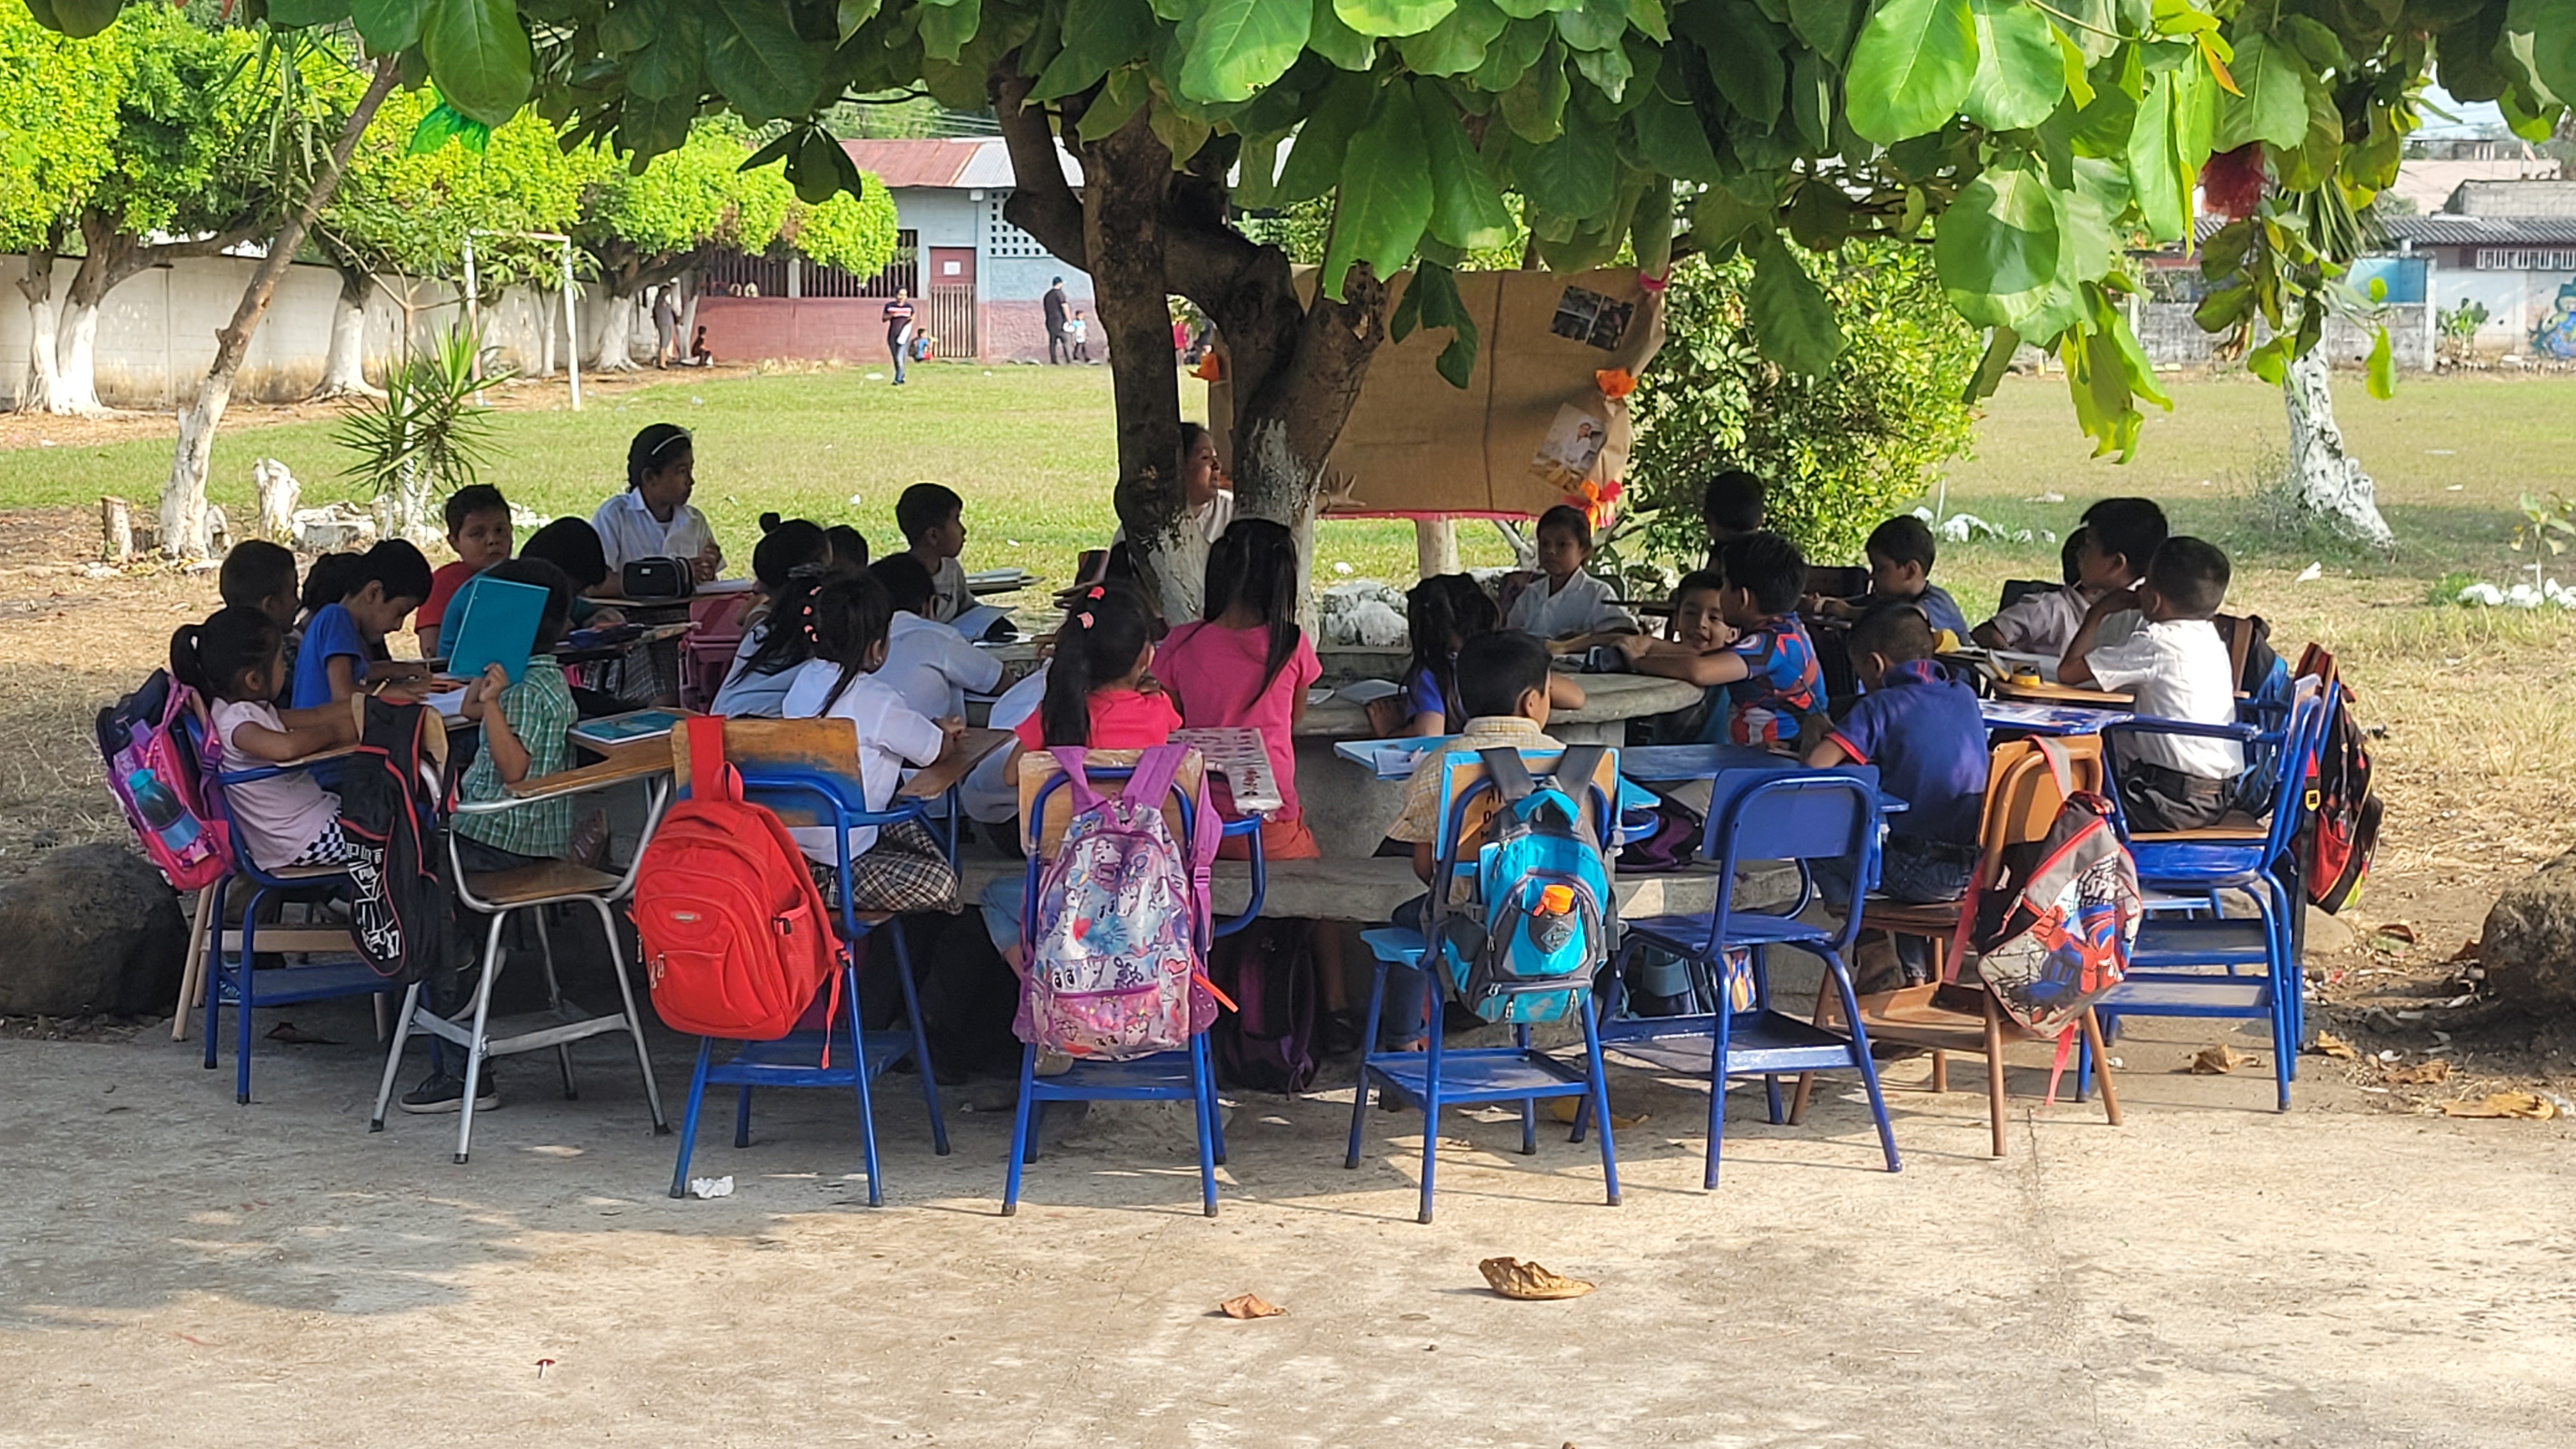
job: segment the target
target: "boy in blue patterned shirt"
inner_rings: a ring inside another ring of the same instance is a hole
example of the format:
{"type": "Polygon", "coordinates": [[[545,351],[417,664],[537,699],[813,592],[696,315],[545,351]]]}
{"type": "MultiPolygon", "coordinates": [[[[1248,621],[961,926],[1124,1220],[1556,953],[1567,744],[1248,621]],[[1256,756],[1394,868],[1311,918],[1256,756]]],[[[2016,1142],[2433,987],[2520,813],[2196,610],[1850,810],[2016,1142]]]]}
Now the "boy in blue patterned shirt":
{"type": "Polygon", "coordinates": [[[1815,650],[1795,612],[1805,584],[1806,562],[1796,545],[1773,533],[1755,532],[1725,542],[1717,554],[1724,581],[1718,595],[1725,636],[1708,645],[1624,635],[1617,643],[1637,671],[1725,690],[1725,709],[1712,711],[1704,739],[1774,748],[1794,746],[1806,719],[1823,711],[1826,698],[1815,650]]]}

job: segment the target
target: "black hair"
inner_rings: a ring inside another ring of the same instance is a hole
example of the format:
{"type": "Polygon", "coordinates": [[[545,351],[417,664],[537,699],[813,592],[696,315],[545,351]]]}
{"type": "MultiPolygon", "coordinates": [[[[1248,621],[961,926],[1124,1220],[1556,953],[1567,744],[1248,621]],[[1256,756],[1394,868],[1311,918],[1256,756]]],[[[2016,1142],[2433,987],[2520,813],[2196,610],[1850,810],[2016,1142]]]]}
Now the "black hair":
{"type": "Polygon", "coordinates": [[[503,561],[489,568],[482,577],[540,587],[547,591],[547,600],[532,649],[533,653],[550,650],[568,630],[571,602],[575,591],[568,576],[556,565],[546,560],[522,557],[503,561]]]}
{"type": "Polygon", "coordinates": [[[1268,519],[1240,518],[1231,523],[1209,556],[1201,618],[1213,622],[1238,602],[1261,616],[1269,634],[1264,669],[1254,697],[1267,690],[1293,654],[1302,635],[1298,622],[1298,554],[1293,533],[1284,525],[1268,519]]]}
{"type": "Polygon", "coordinates": [[[1549,683],[1550,656],[1544,643],[1524,632],[1504,630],[1481,634],[1466,641],[1459,653],[1458,672],[1461,704],[1468,718],[1515,715],[1522,696],[1533,689],[1545,694],[1549,683]]]}
{"type": "Polygon", "coordinates": [[[848,571],[861,571],[870,567],[871,557],[869,542],[859,530],[849,524],[837,524],[825,529],[825,535],[830,551],[830,562],[848,571]]]}
{"type": "Polygon", "coordinates": [[[1058,632],[1040,710],[1041,736],[1048,746],[1086,746],[1090,743],[1088,698],[1095,689],[1124,678],[1151,641],[1151,620],[1134,591],[1103,584],[1077,593],[1058,632]]]}
{"type": "Polygon", "coordinates": [[[405,539],[381,540],[360,557],[341,595],[342,600],[372,583],[380,585],[383,597],[426,600],[432,588],[432,571],[418,548],[405,539]]]}
{"type": "Polygon", "coordinates": [[[1551,529],[1561,530],[1572,535],[1587,554],[1592,546],[1592,533],[1590,521],[1581,510],[1570,505],[1560,504],[1549,508],[1539,516],[1533,534],[1542,534],[1551,529]]]}
{"type": "Polygon", "coordinates": [[[233,700],[244,697],[232,693],[243,674],[270,662],[279,652],[283,635],[274,621],[260,608],[228,604],[200,624],[183,625],[173,633],[170,644],[170,673],[175,680],[209,699],[233,700]]]}
{"type": "Polygon", "coordinates": [[[884,587],[867,573],[833,578],[817,591],[809,607],[814,656],[839,665],[840,674],[820,707],[827,713],[855,679],[870,668],[869,656],[885,644],[892,612],[884,587]]]}
{"type": "Polygon", "coordinates": [[[1936,559],[1936,542],[1929,525],[1915,515],[1907,514],[1889,518],[1872,531],[1865,542],[1866,552],[1899,564],[1919,563],[1928,575],[1936,559]]]}
{"type": "Polygon", "coordinates": [[[1799,547],[1780,535],[1758,530],[1728,541],[1719,551],[1728,587],[1747,590],[1757,611],[1768,618],[1786,614],[1795,609],[1805,586],[1807,566],[1799,547]]]}
{"type": "Polygon", "coordinates": [[[928,569],[918,558],[907,551],[876,560],[867,570],[887,590],[893,610],[926,616],[935,593],[934,583],[928,569]]]}
{"type": "Polygon", "coordinates": [[[815,657],[814,599],[819,591],[839,574],[831,564],[813,564],[792,570],[771,600],[770,608],[759,624],[763,631],[761,641],[742,666],[742,674],[775,675],[799,666],[815,657]]]}
{"type": "Polygon", "coordinates": [[[1765,520],[1767,486],[1761,478],[1741,470],[1726,470],[1712,477],[1703,488],[1702,519],[1712,532],[1722,529],[1731,534],[1743,534],[1762,530],[1765,520]]]}
{"type": "Polygon", "coordinates": [[[519,546],[520,557],[542,559],[561,569],[577,593],[585,592],[605,581],[609,574],[605,552],[595,528],[585,519],[564,516],[541,527],[519,546]]]}
{"type": "Polygon", "coordinates": [[[1413,651],[1408,672],[1419,671],[1436,683],[1447,714],[1456,707],[1459,698],[1456,659],[1449,642],[1453,635],[1461,642],[1496,629],[1500,615],[1489,595],[1467,574],[1451,574],[1424,578],[1407,593],[1407,625],[1413,651]]]}
{"type": "Polygon", "coordinates": [[[1911,600],[1890,600],[1867,610],[1852,626],[1847,639],[1847,649],[1854,658],[1866,653],[1877,653],[1893,663],[1932,658],[1936,642],[1931,625],[1919,605],[1911,600]]]}
{"type": "Polygon", "coordinates": [[[1195,450],[1200,439],[1208,433],[1209,429],[1203,425],[1192,421],[1183,421],[1179,426],[1179,459],[1182,471],[1186,472],[1188,461],[1195,450]]]}
{"type": "Polygon", "coordinates": [[[926,533],[962,512],[963,500],[957,493],[942,485],[924,482],[911,485],[899,496],[895,511],[897,525],[909,543],[917,543],[926,533]]]}
{"type": "Polygon", "coordinates": [[[2216,614],[2224,600],[2231,577],[2231,565],[2225,553],[2215,545],[2195,537],[2178,535],[2168,538],[2157,551],[2145,574],[2147,583],[2177,617],[2206,620],[2216,614]]]}
{"type": "Polygon", "coordinates": [[[2132,577],[2143,577],[2148,566],[2169,535],[2169,525],[2161,508],[2151,499],[2136,497],[2118,497],[2098,500],[2082,515],[2082,522],[2094,548],[2106,556],[2122,556],[2132,577]]]}
{"type": "Polygon", "coordinates": [[[779,520],[775,514],[762,514],[763,533],[752,553],[752,570],[762,589],[775,594],[793,570],[801,566],[827,561],[831,555],[829,540],[822,527],[806,519],[779,520]]]}
{"type": "Polygon", "coordinates": [[[627,487],[630,492],[638,489],[647,474],[667,466],[680,454],[693,448],[692,436],[688,430],[675,424],[665,422],[652,424],[639,431],[630,444],[627,462],[627,487]]]}
{"type": "Polygon", "coordinates": [[[308,616],[329,604],[336,603],[363,584],[354,582],[363,556],[354,552],[334,552],[320,555],[306,572],[299,602],[301,611],[308,616]]]}
{"type": "Polygon", "coordinates": [[[264,540],[250,540],[234,545],[225,556],[219,574],[219,594],[226,606],[259,607],[267,600],[282,594],[294,594],[297,587],[297,569],[293,552],[278,544],[264,540]]]}
{"type": "Polygon", "coordinates": [[[2061,576],[2064,583],[2070,586],[2079,583],[2081,578],[2080,557],[2089,534],[2088,527],[2080,525],[2067,535],[2061,547],[2061,576]]]}
{"type": "Polygon", "coordinates": [[[1725,575],[1717,569],[1701,569],[1685,574],[1672,589],[1671,602],[1677,605],[1684,595],[1697,591],[1723,592],[1727,585],[1725,575]]]}
{"type": "Polygon", "coordinates": [[[447,534],[451,537],[458,533],[469,519],[478,514],[496,512],[508,515],[511,507],[496,486],[477,483],[457,489],[448,495],[444,504],[443,513],[447,534]]]}

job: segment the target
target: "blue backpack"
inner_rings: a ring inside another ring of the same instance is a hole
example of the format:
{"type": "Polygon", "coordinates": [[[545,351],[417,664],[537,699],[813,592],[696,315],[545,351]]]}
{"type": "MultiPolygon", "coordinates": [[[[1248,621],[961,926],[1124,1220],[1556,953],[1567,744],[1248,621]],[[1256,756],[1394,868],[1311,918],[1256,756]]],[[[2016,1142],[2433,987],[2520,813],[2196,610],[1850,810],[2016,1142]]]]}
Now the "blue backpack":
{"type": "MultiPolygon", "coordinates": [[[[1536,785],[1517,750],[1500,747],[1479,752],[1503,804],[1487,826],[1475,867],[1480,906],[1438,907],[1432,933],[1441,971],[1461,1003],[1485,1021],[1523,1023],[1556,1020],[1573,1015],[1610,953],[1618,922],[1607,866],[1597,842],[1588,836],[1572,791],[1589,791],[1604,752],[1599,745],[1566,748],[1544,789],[1536,785]]],[[[1446,901],[1445,883],[1433,891],[1434,901],[1446,901]]]]}

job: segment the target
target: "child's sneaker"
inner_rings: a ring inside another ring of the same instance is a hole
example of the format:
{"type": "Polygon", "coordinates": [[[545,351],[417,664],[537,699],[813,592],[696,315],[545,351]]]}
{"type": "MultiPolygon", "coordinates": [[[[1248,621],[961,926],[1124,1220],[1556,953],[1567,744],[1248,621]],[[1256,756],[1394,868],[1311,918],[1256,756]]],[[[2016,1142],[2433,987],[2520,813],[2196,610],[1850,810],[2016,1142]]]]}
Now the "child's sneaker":
{"type": "MultiPolygon", "coordinates": [[[[442,1071],[435,1073],[399,1100],[401,1111],[413,1114],[439,1114],[460,1112],[464,1098],[464,1083],[461,1075],[442,1071]]],[[[474,1105],[477,1111],[490,1110],[498,1106],[497,1090],[488,1064],[479,1077],[474,1105]]]]}

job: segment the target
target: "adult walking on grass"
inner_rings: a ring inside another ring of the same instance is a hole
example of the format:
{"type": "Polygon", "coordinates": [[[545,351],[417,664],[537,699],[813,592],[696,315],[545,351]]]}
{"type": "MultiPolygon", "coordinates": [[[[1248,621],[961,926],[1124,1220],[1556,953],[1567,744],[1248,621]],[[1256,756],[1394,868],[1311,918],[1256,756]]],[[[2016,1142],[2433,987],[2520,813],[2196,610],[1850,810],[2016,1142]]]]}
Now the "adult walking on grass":
{"type": "Polygon", "coordinates": [[[1053,278],[1050,288],[1042,297],[1042,308],[1048,344],[1047,362],[1051,365],[1072,362],[1072,349],[1067,337],[1067,323],[1069,300],[1063,286],[1063,277],[1053,278]]]}
{"type": "Polygon", "coordinates": [[[900,386],[906,382],[906,356],[914,328],[915,308],[907,289],[899,288],[895,296],[884,305],[882,314],[887,330],[887,343],[893,359],[894,372],[893,385],[900,386]]]}

